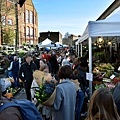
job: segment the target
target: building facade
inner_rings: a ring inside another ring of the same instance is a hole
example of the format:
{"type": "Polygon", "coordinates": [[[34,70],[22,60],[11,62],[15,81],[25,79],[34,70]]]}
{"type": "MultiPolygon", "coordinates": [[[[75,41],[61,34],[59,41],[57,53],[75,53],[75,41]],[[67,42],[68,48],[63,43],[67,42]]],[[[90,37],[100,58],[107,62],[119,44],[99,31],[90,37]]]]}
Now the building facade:
{"type": "Polygon", "coordinates": [[[2,0],[0,4],[0,15],[2,23],[1,21],[0,26],[0,43],[3,44],[4,42],[4,30],[10,28],[12,32],[13,31],[15,35],[14,34],[14,40],[12,41],[15,41],[11,44],[15,45],[16,40],[15,39],[19,39],[17,41],[17,43],[20,45],[24,44],[22,43],[29,44],[37,44],[38,42],[38,15],[34,6],[32,0],[26,0],[23,6],[22,7],[22,8],[19,7],[19,3],[17,6],[17,10],[16,11],[15,6],[16,0],[2,0]],[[18,30],[18,37],[16,37],[16,33],[18,30]],[[18,19],[18,26],[17,28],[17,24],[16,19],[18,19]],[[10,10],[6,10],[9,8],[10,8],[10,10]],[[7,11],[9,12],[6,12],[7,11]]]}
{"type": "MultiPolygon", "coordinates": [[[[1,0],[0,5],[0,19],[1,17],[0,25],[0,45],[5,43],[6,40],[4,39],[8,39],[6,37],[6,33],[7,35],[9,31],[9,35],[12,34],[12,35],[11,39],[12,37],[14,43],[15,39],[15,30],[16,26],[15,15],[15,7],[14,2],[13,2],[9,0],[1,0]]],[[[10,39],[9,41],[6,43],[9,43],[10,39]]],[[[8,38],[10,38],[9,36],[8,38]]]]}
{"type": "Polygon", "coordinates": [[[59,32],[53,32],[47,31],[49,32],[40,32],[39,35],[39,42],[41,42],[47,38],[48,38],[53,42],[58,42],[62,43],[62,34],[59,32]]]}
{"type": "Polygon", "coordinates": [[[26,43],[24,44],[37,44],[38,42],[38,15],[33,3],[32,0],[26,0],[24,4],[20,10],[19,13],[20,15],[19,24],[20,22],[19,27],[19,37],[20,35],[19,39],[20,43],[19,41],[20,44],[26,43]]]}
{"type": "Polygon", "coordinates": [[[104,19],[108,16],[116,9],[120,7],[120,0],[114,0],[114,1],[103,13],[99,16],[97,20],[103,20],[104,19]]]}

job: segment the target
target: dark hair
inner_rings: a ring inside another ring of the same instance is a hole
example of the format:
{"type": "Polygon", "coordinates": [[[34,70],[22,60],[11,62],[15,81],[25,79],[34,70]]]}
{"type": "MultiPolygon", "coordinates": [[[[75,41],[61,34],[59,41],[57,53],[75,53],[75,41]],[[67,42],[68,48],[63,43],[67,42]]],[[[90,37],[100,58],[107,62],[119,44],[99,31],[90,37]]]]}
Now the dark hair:
{"type": "Polygon", "coordinates": [[[71,66],[67,65],[65,65],[61,67],[58,73],[58,75],[60,79],[66,79],[67,78],[72,79],[73,77],[73,72],[71,66]]]}
{"type": "Polygon", "coordinates": [[[80,65],[82,67],[88,67],[88,63],[86,62],[81,62],[80,65]]]}
{"type": "Polygon", "coordinates": [[[25,58],[29,57],[33,57],[34,56],[30,54],[26,54],[25,57],[25,58]]]}

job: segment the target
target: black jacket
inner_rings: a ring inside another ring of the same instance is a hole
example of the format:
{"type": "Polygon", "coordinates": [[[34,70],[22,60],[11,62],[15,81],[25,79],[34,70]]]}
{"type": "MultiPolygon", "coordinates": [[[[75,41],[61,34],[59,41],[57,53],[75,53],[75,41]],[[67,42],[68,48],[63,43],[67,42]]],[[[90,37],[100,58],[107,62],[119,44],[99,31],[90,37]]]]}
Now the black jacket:
{"type": "Polygon", "coordinates": [[[28,63],[27,64],[26,62],[22,64],[19,71],[19,78],[24,82],[32,83],[33,79],[33,73],[37,68],[35,64],[36,63],[31,63],[29,66],[28,63]]]}
{"type": "Polygon", "coordinates": [[[80,66],[78,66],[77,69],[77,74],[74,75],[74,79],[78,79],[78,80],[80,84],[81,89],[82,89],[84,92],[87,86],[86,73],[86,72],[82,70],[80,66]]]}
{"type": "Polygon", "coordinates": [[[113,92],[113,96],[117,109],[119,116],[120,114],[120,92],[119,94],[120,90],[120,83],[118,83],[118,84],[115,88],[113,92]]]}

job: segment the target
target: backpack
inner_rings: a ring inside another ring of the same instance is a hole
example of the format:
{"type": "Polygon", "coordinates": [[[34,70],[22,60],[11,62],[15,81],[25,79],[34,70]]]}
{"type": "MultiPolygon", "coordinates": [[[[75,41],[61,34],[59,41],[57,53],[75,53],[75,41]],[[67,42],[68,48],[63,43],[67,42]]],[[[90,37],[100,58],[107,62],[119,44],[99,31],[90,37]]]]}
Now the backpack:
{"type": "Polygon", "coordinates": [[[39,112],[34,104],[30,101],[25,99],[21,100],[9,99],[13,101],[12,102],[8,102],[3,104],[3,105],[0,106],[0,112],[1,112],[5,109],[9,107],[17,107],[20,112],[23,119],[24,120],[43,120],[39,112]]]}

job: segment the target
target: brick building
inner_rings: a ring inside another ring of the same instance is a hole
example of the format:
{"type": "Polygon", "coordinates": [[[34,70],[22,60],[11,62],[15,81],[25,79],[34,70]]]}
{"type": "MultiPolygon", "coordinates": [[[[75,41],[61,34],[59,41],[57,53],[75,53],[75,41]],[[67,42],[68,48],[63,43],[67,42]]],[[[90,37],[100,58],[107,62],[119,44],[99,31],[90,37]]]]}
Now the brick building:
{"type": "Polygon", "coordinates": [[[0,5],[0,19],[1,17],[0,25],[0,45],[4,43],[4,39],[5,31],[7,31],[9,29],[15,33],[16,24],[15,17],[15,6],[13,2],[9,0],[1,0],[0,5]]]}
{"type": "Polygon", "coordinates": [[[37,44],[38,42],[38,15],[33,3],[32,0],[26,0],[26,1],[20,10],[20,14],[19,12],[20,15],[19,24],[20,22],[19,27],[19,34],[20,38],[19,36],[20,44],[26,43],[29,44],[37,44]]]}
{"type": "MultiPolygon", "coordinates": [[[[37,44],[38,42],[38,15],[36,10],[33,4],[32,0],[26,0],[23,6],[22,7],[21,9],[18,4],[18,32],[19,36],[18,34],[18,39],[19,45],[22,45],[23,43],[32,44],[37,44]]],[[[1,20],[4,19],[0,28],[0,44],[3,43],[3,32],[1,32],[5,29],[3,28],[9,27],[13,29],[14,33],[16,32],[16,15],[15,4],[16,0],[2,0],[0,4],[1,7],[0,8],[4,9],[5,10],[4,11],[11,6],[12,6],[9,13],[7,14],[8,13],[3,14],[1,10],[0,11],[1,20]],[[3,7],[4,4],[4,8],[3,7]]],[[[15,44],[15,39],[14,37],[14,43],[12,44],[15,44]]]]}
{"type": "Polygon", "coordinates": [[[49,32],[40,32],[39,35],[39,42],[41,42],[47,38],[48,38],[52,41],[54,42],[58,42],[62,43],[62,34],[59,32],[53,32],[47,31],[49,32]]]}

